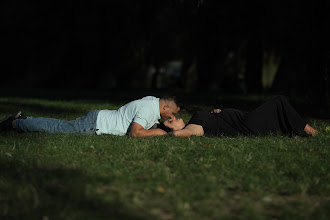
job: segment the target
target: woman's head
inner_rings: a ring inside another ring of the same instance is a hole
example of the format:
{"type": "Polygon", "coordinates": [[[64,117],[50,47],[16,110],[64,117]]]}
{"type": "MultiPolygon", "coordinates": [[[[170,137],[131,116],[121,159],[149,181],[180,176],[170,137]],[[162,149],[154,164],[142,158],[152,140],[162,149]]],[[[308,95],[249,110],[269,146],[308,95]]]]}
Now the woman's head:
{"type": "Polygon", "coordinates": [[[182,118],[178,118],[172,117],[172,118],[165,121],[164,120],[164,125],[169,128],[173,130],[174,131],[183,129],[185,126],[185,124],[182,118]]]}

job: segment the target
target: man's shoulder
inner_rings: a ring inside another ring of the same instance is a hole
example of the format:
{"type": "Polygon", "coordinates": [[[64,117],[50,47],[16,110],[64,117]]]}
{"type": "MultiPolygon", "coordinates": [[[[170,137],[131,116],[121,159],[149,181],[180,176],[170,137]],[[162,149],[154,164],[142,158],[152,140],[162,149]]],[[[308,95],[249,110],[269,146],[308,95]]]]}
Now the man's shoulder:
{"type": "Polygon", "coordinates": [[[139,112],[144,111],[148,114],[149,113],[157,110],[158,107],[159,109],[159,99],[155,97],[151,98],[151,96],[148,97],[150,98],[144,99],[144,98],[132,101],[124,106],[123,109],[125,109],[126,114],[128,110],[128,112],[139,112]]]}
{"type": "Polygon", "coordinates": [[[160,99],[153,96],[146,96],[141,99],[142,100],[158,100],[160,99]]]}
{"type": "Polygon", "coordinates": [[[159,98],[157,98],[152,96],[148,96],[139,100],[135,103],[136,107],[135,110],[138,112],[136,112],[139,116],[143,116],[147,118],[153,118],[158,111],[159,113],[159,98]]]}
{"type": "Polygon", "coordinates": [[[154,105],[158,104],[158,100],[160,99],[153,96],[147,96],[137,100],[131,102],[130,104],[135,105],[140,105],[142,107],[151,107],[149,106],[154,105]]]}

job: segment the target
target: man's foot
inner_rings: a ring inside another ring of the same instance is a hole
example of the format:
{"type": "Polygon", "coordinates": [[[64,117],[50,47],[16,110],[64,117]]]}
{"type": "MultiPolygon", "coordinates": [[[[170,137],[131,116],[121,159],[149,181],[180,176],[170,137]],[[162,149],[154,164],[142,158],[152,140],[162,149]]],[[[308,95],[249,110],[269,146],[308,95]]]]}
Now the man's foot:
{"type": "Polygon", "coordinates": [[[26,119],[27,117],[21,112],[23,111],[20,111],[16,114],[15,119],[26,119]]]}
{"type": "Polygon", "coordinates": [[[308,134],[313,135],[311,136],[315,136],[320,133],[318,132],[320,131],[318,131],[307,124],[306,125],[304,129],[304,131],[308,134]]]}
{"type": "Polygon", "coordinates": [[[16,118],[12,115],[7,115],[5,118],[0,121],[0,132],[13,128],[12,125],[12,123],[15,119],[16,118]]]}

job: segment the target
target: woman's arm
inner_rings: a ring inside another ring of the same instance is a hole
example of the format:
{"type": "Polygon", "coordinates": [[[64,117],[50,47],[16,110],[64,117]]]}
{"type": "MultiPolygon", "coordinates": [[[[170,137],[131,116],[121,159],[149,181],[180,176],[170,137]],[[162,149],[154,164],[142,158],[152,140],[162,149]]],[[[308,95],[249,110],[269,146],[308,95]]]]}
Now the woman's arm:
{"type": "Polygon", "coordinates": [[[220,113],[221,111],[221,109],[214,109],[214,110],[210,112],[212,113],[220,113]]]}
{"type": "Polygon", "coordinates": [[[204,135],[204,131],[202,126],[194,124],[188,124],[184,129],[176,131],[173,131],[173,136],[183,137],[198,136],[202,136],[204,135]]]}

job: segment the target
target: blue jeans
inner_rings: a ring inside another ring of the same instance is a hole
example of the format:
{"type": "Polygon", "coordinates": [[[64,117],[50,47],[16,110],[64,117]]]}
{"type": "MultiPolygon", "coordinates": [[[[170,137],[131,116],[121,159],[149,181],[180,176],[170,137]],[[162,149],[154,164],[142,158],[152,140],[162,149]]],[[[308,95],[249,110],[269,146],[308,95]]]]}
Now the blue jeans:
{"type": "Polygon", "coordinates": [[[18,119],[14,121],[14,127],[21,131],[26,132],[37,132],[60,133],[76,133],[87,134],[91,135],[96,133],[96,124],[97,116],[100,110],[96,110],[88,113],[83,117],[77,118],[76,120],[68,121],[58,119],[38,117],[39,118],[30,117],[23,119],[18,119]]]}

